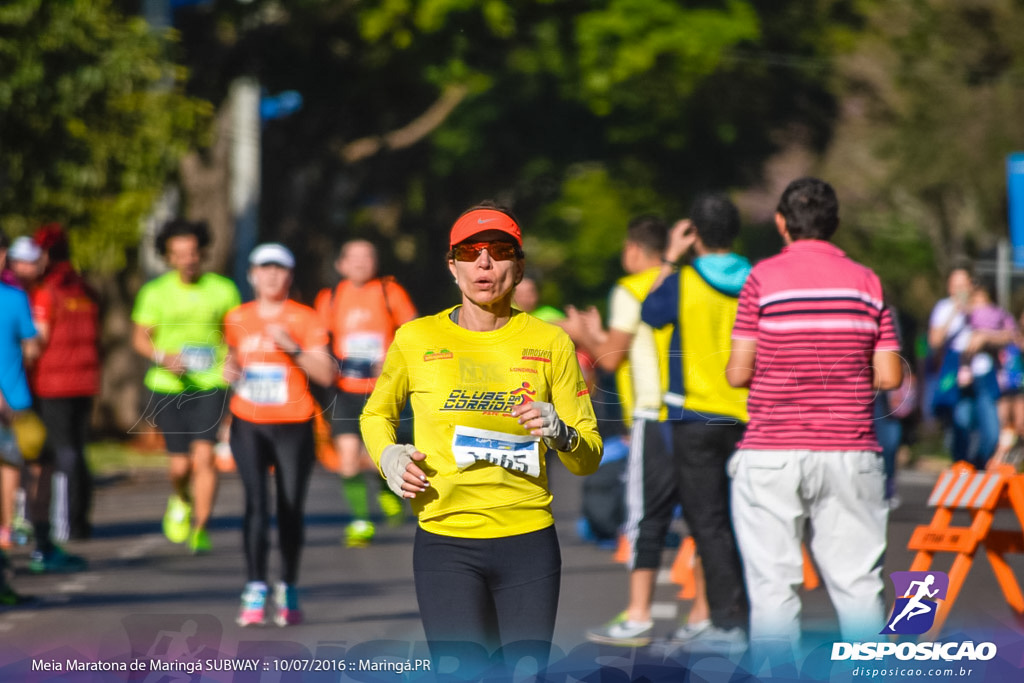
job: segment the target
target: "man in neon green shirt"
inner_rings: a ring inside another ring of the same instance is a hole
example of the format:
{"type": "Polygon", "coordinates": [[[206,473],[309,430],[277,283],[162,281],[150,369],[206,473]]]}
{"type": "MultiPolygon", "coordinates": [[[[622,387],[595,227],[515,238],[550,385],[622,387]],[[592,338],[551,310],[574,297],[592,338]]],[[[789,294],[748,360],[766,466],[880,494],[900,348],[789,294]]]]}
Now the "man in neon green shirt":
{"type": "Polygon", "coordinates": [[[157,237],[155,246],[173,270],[145,284],[138,294],[132,316],[134,324],[133,345],[136,351],[153,363],[144,380],[152,396],[146,412],[164,434],[170,460],[169,474],[173,489],[163,521],[163,530],[168,539],[176,543],[188,542],[192,553],[208,552],[211,546],[206,527],[211,516],[218,483],[214,452],[217,431],[225,413],[228,384],[223,378],[223,366],[226,353],[222,322],[227,311],[240,304],[240,296],[233,282],[220,275],[202,272],[201,266],[202,252],[211,239],[206,225],[178,219],[168,223],[157,237]]]}

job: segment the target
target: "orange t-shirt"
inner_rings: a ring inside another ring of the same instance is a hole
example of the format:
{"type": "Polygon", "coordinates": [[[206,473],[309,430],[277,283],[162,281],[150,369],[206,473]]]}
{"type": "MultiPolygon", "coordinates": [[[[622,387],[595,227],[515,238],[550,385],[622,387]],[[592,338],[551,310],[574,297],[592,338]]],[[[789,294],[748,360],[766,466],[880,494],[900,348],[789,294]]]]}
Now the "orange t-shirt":
{"type": "Polygon", "coordinates": [[[324,288],[317,297],[315,307],[333,337],[333,352],[339,361],[340,369],[337,385],[343,391],[355,393],[369,393],[374,387],[387,350],[393,340],[396,328],[418,316],[406,291],[391,278],[371,279],[359,288],[344,280],[333,290],[324,288]]]}
{"type": "Polygon", "coordinates": [[[277,324],[284,328],[303,350],[320,349],[328,344],[328,335],[317,313],[309,307],[288,299],[278,315],[272,318],[260,318],[258,303],[252,302],[236,307],[227,313],[224,323],[225,340],[234,353],[242,372],[230,403],[231,413],[243,420],[258,423],[291,423],[311,420],[315,413],[315,402],[309,390],[309,379],[306,373],[289,354],[282,351],[265,331],[268,324],[277,324]]]}

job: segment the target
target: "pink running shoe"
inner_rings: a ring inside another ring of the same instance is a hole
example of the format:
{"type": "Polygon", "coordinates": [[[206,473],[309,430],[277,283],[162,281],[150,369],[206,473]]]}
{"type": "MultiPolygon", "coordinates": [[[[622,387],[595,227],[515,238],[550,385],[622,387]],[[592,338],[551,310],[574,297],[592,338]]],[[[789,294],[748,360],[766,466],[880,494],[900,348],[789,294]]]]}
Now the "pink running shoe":
{"type": "Polygon", "coordinates": [[[274,618],[274,622],[281,627],[300,624],[303,620],[303,614],[298,604],[297,590],[294,586],[280,582],[275,586],[274,600],[276,607],[276,613],[274,618]]]}
{"type": "Polygon", "coordinates": [[[267,585],[263,582],[248,582],[242,595],[241,610],[235,622],[240,626],[265,625],[265,609],[267,594],[267,585]]]}

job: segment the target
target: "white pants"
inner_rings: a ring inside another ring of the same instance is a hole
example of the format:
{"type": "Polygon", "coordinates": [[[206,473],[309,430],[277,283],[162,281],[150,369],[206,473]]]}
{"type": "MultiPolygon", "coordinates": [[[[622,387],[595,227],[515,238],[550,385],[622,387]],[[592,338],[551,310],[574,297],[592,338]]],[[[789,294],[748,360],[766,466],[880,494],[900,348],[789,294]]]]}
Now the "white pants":
{"type": "Polygon", "coordinates": [[[812,531],[810,549],[838,615],[844,640],[873,639],[884,625],[883,579],[881,575],[885,549],[888,508],[884,502],[884,477],[881,455],[870,451],[785,451],[740,449],[730,460],[731,504],[735,535],[741,552],[750,605],[751,639],[786,640],[799,644],[801,603],[797,591],[803,581],[801,545],[806,521],[809,517],[812,531]]]}

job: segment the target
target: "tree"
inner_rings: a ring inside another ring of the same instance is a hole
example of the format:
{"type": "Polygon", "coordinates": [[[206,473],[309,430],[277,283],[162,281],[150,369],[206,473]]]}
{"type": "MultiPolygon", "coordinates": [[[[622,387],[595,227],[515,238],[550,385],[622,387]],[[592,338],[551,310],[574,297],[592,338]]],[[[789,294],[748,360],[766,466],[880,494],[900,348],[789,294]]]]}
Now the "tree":
{"type": "Polygon", "coordinates": [[[1017,122],[1024,103],[1024,7],[1002,0],[950,3],[939,0],[915,0],[903,3],[863,2],[865,24],[841,57],[835,91],[843,103],[841,120],[823,168],[844,195],[844,244],[852,254],[869,260],[890,284],[898,302],[919,315],[924,315],[943,290],[943,274],[958,257],[976,257],[990,252],[997,239],[1006,234],[1005,187],[1005,158],[1008,153],[1024,148],[1024,131],[1017,122]]]}
{"type": "MultiPolygon", "coordinates": [[[[707,103],[694,102],[693,93],[723,66],[731,48],[759,37],[759,19],[748,1],[731,0],[688,7],[672,0],[533,1],[467,0],[383,1],[371,3],[257,0],[246,6],[230,1],[178,12],[185,62],[192,67],[194,92],[220,104],[232,77],[254,74],[270,93],[292,88],[304,94],[304,109],[290,119],[268,123],[264,132],[263,237],[287,241],[319,266],[299,274],[307,293],[330,277],[328,253],[343,239],[357,234],[381,243],[385,268],[397,269],[429,308],[448,292],[435,276],[449,221],[469,204],[489,196],[513,207],[537,240],[532,251],[567,296],[603,299],[603,287],[582,287],[574,280],[579,268],[605,276],[616,263],[621,241],[605,237],[626,224],[610,224],[607,213],[584,211],[601,223],[567,221],[572,202],[612,201],[599,193],[613,185],[622,203],[615,215],[670,208],[679,193],[678,169],[694,149],[752,148],[753,129],[736,130],[745,110],[734,95],[736,120],[709,122],[707,103]],[[563,250],[566,243],[587,248],[563,250]]],[[[705,165],[703,182],[737,176],[705,165]]]]}
{"type": "Polygon", "coordinates": [[[110,273],[126,265],[126,252],[138,243],[141,219],[149,212],[181,156],[201,139],[210,105],[181,93],[186,73],[166,57],[169,36],[154,34],[142,19],[123,16],[106,0],[11,0],[0,5],[0,226],[11,234],[24,234],[43,222],[57,221],[71,228],[74,258],[80,265],[110,273]]]}
{"type": "Polygon", "coordinates": [[[206,102],[182,94],[187,73],[167,56],[172,35],[156,35],[142,19],[123,15],[106,0],[9,0],[0,5],[0,226],[10,235],[30,233],[40,223],[58,221],[69,228],[73,258],[79,266],[89,270],[105,304],[104,389],[98,407],[102,417],[98,428],[125,430],[135,422],[141,381],[139,360],[128,344],[128,305],[137,285],[132,254],[140,239],[142,219],[150,213],[184,152],[203,140],[210,108],[206,102]]]}

